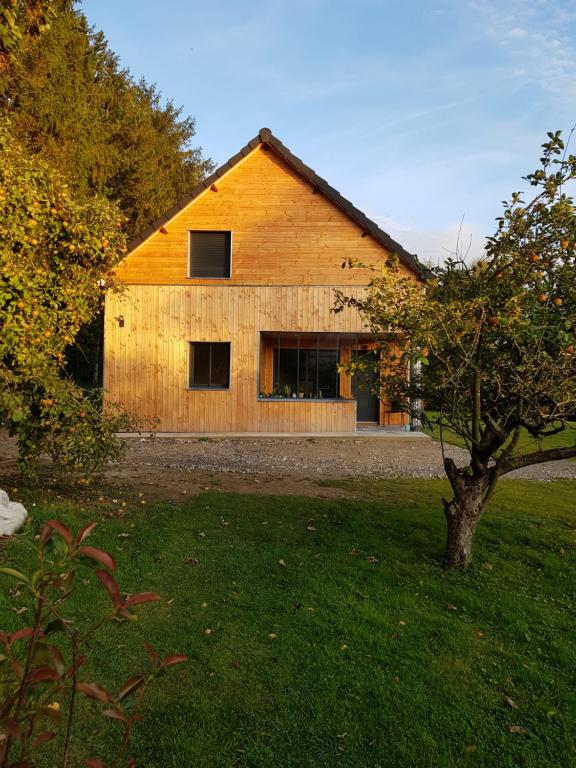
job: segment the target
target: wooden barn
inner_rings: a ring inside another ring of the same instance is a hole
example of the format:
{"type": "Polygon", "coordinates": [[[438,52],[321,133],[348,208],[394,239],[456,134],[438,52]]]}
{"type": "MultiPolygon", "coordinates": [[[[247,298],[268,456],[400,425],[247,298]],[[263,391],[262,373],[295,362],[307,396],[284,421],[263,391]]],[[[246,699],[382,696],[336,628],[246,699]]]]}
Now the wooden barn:
{"type": "Polygon", "coordinates": [[[263,129],[245,147],[129,245],[129,252],[116,271],[128,290],[106,298],[104,384],[107,400],[118,403],[161,432],[216,433],[226,432],[303,433],[355,432],[359,425],[399,426],[405,418],[366,387],[338,372],[338,365],[354,356],[370,354],[374,340],[353,308],[334,315],[335,288],[351,296],[361,295],[370,279],[370,270],[341,268],[348,257],[376,266],[394,251],[406,273],[422,280],[422,268],[418,261],[288,150],[268,129],[263,129]]]}

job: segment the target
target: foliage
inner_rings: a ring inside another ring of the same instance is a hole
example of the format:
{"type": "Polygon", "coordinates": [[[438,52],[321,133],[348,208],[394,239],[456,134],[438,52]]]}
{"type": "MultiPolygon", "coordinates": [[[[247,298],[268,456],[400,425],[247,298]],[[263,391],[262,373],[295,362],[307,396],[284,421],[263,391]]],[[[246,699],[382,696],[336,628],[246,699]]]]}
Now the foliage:
{"type": "Polygon", "coordinates": [[[0,310],[2,317],[2,334],[0,340],[0,411],[10,431],[18,440],[20,468],[30,472],[41,452],[49,453],[58,465],[90,470],[119,455],[121,445],[113,434],[131,423],[131,419],[112,409],[103,417],[101,404],[95,396],[82,392],[64,373],[65,351],[74,341],[80,328],[99,312],[105,292],[117,288],[110,272],[126,249],[121,216],[116,207],[99,198],[80,204],[74,200],[62,179],[38,158],[32,157],[12,138],[8,123],[1,122],[0,129],[0,310]]]}
{"type": "MultiPolygon", "coordinates": [[[[526,429],[522,429],[517,445],[515,450],[519,453],[532,453],[537,445],[547,449],[552,448],[568,447],[573,444],[574,438],[574,433],[573,429],[576,425],[572,422],[572,429],[567,429],[540,439],[535,440],[526,429]]],[[[440,431],[436,423],[437,419],[437,413],[427,411],[426,414],[427,425],[423,427],[423,431],[431,436],[433,440],[447,444],[454,445],[461,448],[466,448],[466,444],[463,438],[453,433],[446,426],[442,430],[442,441],[440,437],[440,431]]],[[[576,458],[571,460],[576,462],[576,458]]]]}
{"type": "Polygon", "coordinates": [[[439,413],[433,421],[441,431],[447,428],[463,439],[471,457],[468,466],[458,467],[450,457],[443,462],[454,493],[453,499],[444,503],[448,526],[448,564],[465,565],[470,559],[471,534],[500,476],[529,464],[576,456],[576,435],[565,448],[545,449],[538,441],[569,428],[576,415],[576,223],[574,203],[564,188],[576,178],[576,156],[567,155],[560,133],[548,134],[539,169],[526,178],[538,191],[528,204],[515,192],[498,221],[497,233],[488,239],[485,257],[470,266],[457,257],[434,270],[425,288],[399,272],[397,263],[391,258],[382,273],[372,281],[366,297],[356,301],[340,294],[337,309],[350,305],[358,308],[373,331],[381,336],[382,388],[388,399],[403,401],[406,411],[416,399],[430,396],[439,413]],[[533,450],[527,453],[516,450],[524,429],[534,438],[533,450]],[[415,366],[431,363],[433,375],[422,380],[415,374],[415,366]],[[454,553],[449,550],[456,539],[461,539],[454,553]],[[405,375],[412,368],[411,381],[405,375]]]}
{"type": "Polygon", "coordinates": [[[65,0],[58,0],[56,17],[40,39],[29,39],[4,77],[0,74],[0,103],[10,115],[16,135],[28,148],[37,153],[66,176],[75,195],[85,197],[93,192],[116,202],[127,217],[128,236],[137,233],[172,206],[176,200],[195,186],[213,166],[203,158],[200,149],[190,147],[196,130],[193,118],[182,118],[181,111],[171,102],[163,103],[158,89],[142,80],[136,82],[127,70],[121,68],[117,56],[110,50],[102,33],[90,29],[84,15],[65,0]]]}
{"type": "Polygon", "coordinates": [[[0,10],[0,72],[7,71],[14,57],[26,38],[34,38],[48,29],[55,14],[55,0],[3,0],[0,10]]]}
{"type": "MultiPolygon", "coordinates": [[[[0,111],[10,116],[14,132],[23,144],[65,175],[75,199],[87,199],[94,194],[113,200],[127,217],[125,228],[129,237],[139,233],[200,182],[214,167],[192,143],[195,133],[195,121],[170,101],[164,102],[155,86],[133,78],[110,49],[103,34],[90,28],[85,17],[70,0],[12,0],[6,4],[0,3],[0,33],[10,34],[6,50],[0,46],[0,111]],[[9,30],[5,19],[2,14],[13,19],[9,30]]],[[[83,382],[97,380],[103,344],[102,316],[94,318],[82,332],[82,343],[69,350],[70,370],[83,382]]]]}
{"type": "MultiPolygon", "coordinates": [[[[445,768],[569,768],[576,750],[575,654],[576,483],[502,480],[478,532],[474,564],[465,572],[444,572],[437,563],[442,547],[437,505],[447,481],[362,479],[325,482],[317,493],[331,498],[204,493],[181,503],[151,504],[157,489],[136,484],[130,489],[98,489],[107,497],[101,508],[36,499],[35,516],[58,518],[78,526],[128,502],[98,530],[98,545],[118,556],[117,575],[124,588],[136,592],[146,572],[146,588],[171,597],[172,605],[152,603],[129,633],[114,623],[103,628],[91,655],[105,688],[116,691],[140,657],[140,637],[163,649],[176,649],[195,659],[153,685],[139,710],[145,718],[134,731],[131,748],[140,768],[171,766],[259,768],[366,768],[402,766],[445,768]],[[509,732],[514,724],[530,730],[524,735],[509,732]],[[503,698],[511,696],[519,709],[509,707],[503,698]],[[147,505],[140,507],[140,491],[144,489],[147,505]]],[[[72,754],[74,767],[97,752],[111,765],[116,742],[99,717],[89,719],[90,703],[81,698],[72,754]]],[[[22,599],[0,593],[3,626],[20,626],[22,599]]],[[[92,579],[72,617],[80,621],[101,596],[92,579]]],[[[3,552],[25,563],[24,542],[17,536],[3,552]]],[[[172,484],[173,498],[183,498],[172,484]]],[[[41,768],[55,768],[47,758],[41,768]]]]}
{"type": "MultiPolygon", "coordinates": [[[[11,633],[0,632],[0,641],[4,651],[0,659],[0,726],[4,737],[0,744],[0,765],[4,768],[32,768],[36,763],[35,757],[42,746],[56,738],[59,727],[64,731],[61,759],[57,763],[64,768],[69,764],[72,729],[76,713],[76,695],[80,693],[105,705],[101,715],[121,723],[123,734],[120,755],[114,765],[135,766],[135,760],[126,753],[132,729],[139,717],[135,705],[147,685],[166,668],[187,660],[181,653],[161,659],[150,643],[144,643],[150,662],[149,670],[129,676],[114,695],[96,682],[80,678],[97,630],[115,620],[137,620],[133,607],[161,599],[155,592],[144,592],[123,596],[113,574],[116,561],[107,553],[84,543],[95,527],[95,523],[88,523],[74,537],[64,523],[49,519],[37,536],[37,561],[32,571],[27,573],[12,567],[0,567],[0,573],[15,581],[19,590],[26,590],[32,598],[34,607],[34,624],[11,633]],[[92,616],[87,626],[82,627],[66,613],[68,599],[78,586],[78,572],[87,560],[101,567],[94,573],[111,600],[113,608],[103,617],[92,616]],[[51,638],[62,634],[67,650],[51,638]],[[14,756],[17,746],[19,754],[14,756]]],[[[85,763],[92,768],[106,768],[98,758],[85,763]]]]}

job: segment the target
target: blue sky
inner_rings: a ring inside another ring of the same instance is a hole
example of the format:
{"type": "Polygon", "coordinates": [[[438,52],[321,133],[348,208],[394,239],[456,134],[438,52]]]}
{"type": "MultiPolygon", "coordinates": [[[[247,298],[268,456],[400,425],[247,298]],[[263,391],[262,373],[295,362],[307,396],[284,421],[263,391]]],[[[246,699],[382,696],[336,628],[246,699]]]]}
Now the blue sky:
{"type": "Polygon", "coordinates": [[[269,127],[292,151],[412,252],[435,263],[454,248],[462,216],[464,243],[475,256],[481,252],[483,237],[493,232],[501,201],[522,186],[521,177],[535,168],[546,130],[563,129],[567,134],[576,120],[576,0],[442,0],[427,2],[376,0],[179,0],[84,0],[82,7],[90,22],[105,33],[112,48],[136,77],[142,75],[197,120],[197,142],[217,164],[223,163],[263,127],[269,127]]]}

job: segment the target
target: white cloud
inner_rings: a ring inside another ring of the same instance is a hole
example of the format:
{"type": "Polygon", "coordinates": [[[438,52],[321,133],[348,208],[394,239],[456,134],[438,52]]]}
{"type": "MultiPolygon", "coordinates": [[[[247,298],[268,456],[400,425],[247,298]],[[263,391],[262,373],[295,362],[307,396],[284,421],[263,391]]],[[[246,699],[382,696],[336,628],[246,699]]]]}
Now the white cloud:
{"type": "Polygon", "coordinates": [[[443,228],[435,229],[418,228],[396,221],[384,216],[374,216],[376,223],[409,252],[417,254],[424,263],[436,266],[444,262],[447,258],[456,254],[470,262],[481,257],[484,251],[484,240],[477,226],[465,222],[453,224],[443,228]]]}
{"type": "Polygon", "coordinates": [[[576,55],[575,40],[576,4],[575,0],[535,0],[531,3],[524,0],[509,0],[505,3],[492,0],[483,0],[483,2],[469,2],[467,6],[483,34],[495,45],[501,48],[510,59],[512,74],[535,84],[554,96],[565,105],[573,108],[576,97],[576,55]]]}

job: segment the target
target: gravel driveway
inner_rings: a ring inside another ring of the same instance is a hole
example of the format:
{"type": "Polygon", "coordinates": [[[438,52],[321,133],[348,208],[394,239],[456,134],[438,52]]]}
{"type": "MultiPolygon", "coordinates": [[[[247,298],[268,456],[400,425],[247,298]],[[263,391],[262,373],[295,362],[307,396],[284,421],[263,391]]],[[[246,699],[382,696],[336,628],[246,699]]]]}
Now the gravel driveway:
{"type": "MultiPolygon", "coordinates": [[[[127,453],[124,461],[110,464],[89,492],[105,502],[135,499],[137,504],[164,500],[177,501],[188,495],[213,490],[228,492],[288,496],[356,497],[362,491],[345,489],[338,485],[339,479],[368,477],[391,478],[428,478],[444,477],[440,446],[426,436],[379,436],[275,438],[265,436],[256,438],[184,438],[133,437],[126,439],[127,453]]],[[[562,461],[529,467],[506,476],[539,480],[576,479],[576,461],[562,461]]],[[[15,466],[16,448],[14,439],[0,438],[0,487],[17,488],[20,482],[15,466]]],[[[465,451],[448,445],[446,453],[460,463],[467,461],[465,451]]],[[[55,479],[49,463],[45,462],[42,469],[48,488],[55,479]]],[[[88,489],[83,485],[83,495],[89,495],[88,489]]]]}
{"type": "MultiPolygon", "coordinates": [[[[130,438],[127,463],[132,466],[203,472],[315,479],[325,478],[375,476],[389,478],[403,477],[418,478],[444,477],[440,445],[429,438],[383,436],[342,438],[330,437],[298,438],[197,438],[183,439],[161,438],[130,438]]],[[[559,461],[525,468],[512,473],[508,477],[543,480],[562,479],[576,479],[576,461],[559,461]]],[[[466,451],[447,445],[446,453],[460,463],[466,462],[466,451]]]]}

